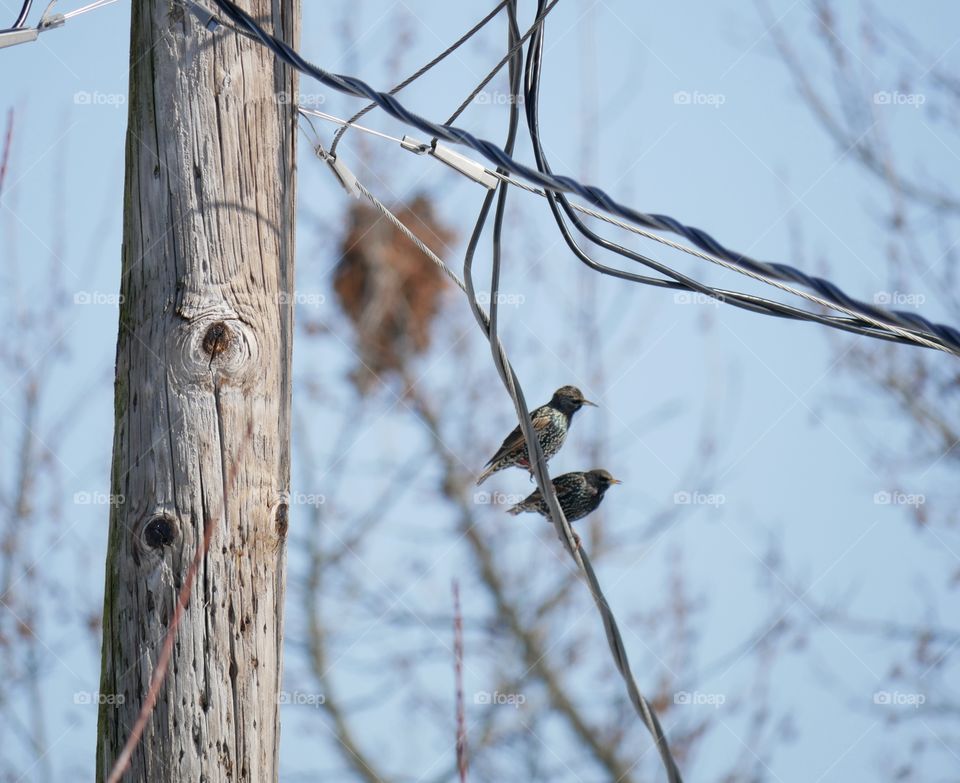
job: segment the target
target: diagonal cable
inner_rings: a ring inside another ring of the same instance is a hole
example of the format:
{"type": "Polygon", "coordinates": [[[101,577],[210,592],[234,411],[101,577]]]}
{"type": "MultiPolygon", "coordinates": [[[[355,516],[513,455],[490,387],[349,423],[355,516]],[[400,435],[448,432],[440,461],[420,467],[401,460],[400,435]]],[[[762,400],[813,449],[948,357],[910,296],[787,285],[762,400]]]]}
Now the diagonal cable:
{"type": "Polygon", "coordinates": [[[410,111],[393,96],[378,91],[356,76],[333,74],[310,63],[289,45],[273,36],[231,0],[212,0],[232,22],[243,28],[284,62],[333,89],[373,101],[389,115],[436,138],[470,147],[501,168],[545,189],[561,193],[574,193],[593,205],[644,227],[681,235],[700,249],[725,260],[746,271],[783,281],[796,283],[814,291],[839,311],[889,330],[913,342],[960,356],[960,330],[952,326],[932,322],[918,314],[899,310],[887,310],[849,296],[833,282],[781,263],[762,262],[727,248],[703,230],[686,225],[669,216],[642,212],[620,203],[600,188],[584,184],[569,176],[549,174],[519,162],[499,146],[452,125],[441,125],[410,111]]]}

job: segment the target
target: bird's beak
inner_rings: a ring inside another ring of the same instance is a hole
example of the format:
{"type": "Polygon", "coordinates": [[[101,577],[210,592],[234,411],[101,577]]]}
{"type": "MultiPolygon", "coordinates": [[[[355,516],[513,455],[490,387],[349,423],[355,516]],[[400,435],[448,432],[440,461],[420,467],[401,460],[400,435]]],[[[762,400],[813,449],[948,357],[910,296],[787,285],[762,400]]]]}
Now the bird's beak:
{"type": "Polygon", "coordinates": [[[615,479],[611,479],[610,482],[612,484],[620,484],[624,483],[620,480],[618,479],[613,478],[615,479]]]}
{"type": "Polygon", "coordinates": [[[586,405],[594,407],[599,407],[597,404],[591,401],[584,399],[582,401],[582,405],[586,405]]]}

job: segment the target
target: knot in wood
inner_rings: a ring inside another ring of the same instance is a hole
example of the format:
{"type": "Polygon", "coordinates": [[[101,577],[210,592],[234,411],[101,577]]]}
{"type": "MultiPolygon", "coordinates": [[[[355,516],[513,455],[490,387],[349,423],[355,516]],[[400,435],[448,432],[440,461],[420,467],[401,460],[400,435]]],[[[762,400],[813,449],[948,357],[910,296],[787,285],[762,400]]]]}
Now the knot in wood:
{"type": "Polygon", "coordinates": [[[282,502],[276,507],[275,514],[276,532],[280,538],[284,538],[287,533],[289,521],[289,507],[286,502],[282,502]]]}
{"type": "Polygon", "coordinates": [[[227,324],[222,321],[218,321],[208,327],[205,333],[202,344],[203,349],[211,358],[215,358],[226,350],[232,338],[232,334],[227,324]]]}
{"type": "Polygon", "coordinates": [[[144,526],[142,534],[144,545],[151,550],[171,545],[176,539],[178,530],[176,520],[171,516],[164,514],[158,514],[149,519],[144,526]]]}
{"type": "Polygon", "coordinates": [[[210,388],[215,376],[217,383],[238,386],[255,383],[260,369],[260,348],[254,330],[236,316],[219,312],[214,312],[196,316],[177,325],[169,338],[171,354],[175,359],[171,364],[172,379],[176,388],[193,387],[210,388]]]}

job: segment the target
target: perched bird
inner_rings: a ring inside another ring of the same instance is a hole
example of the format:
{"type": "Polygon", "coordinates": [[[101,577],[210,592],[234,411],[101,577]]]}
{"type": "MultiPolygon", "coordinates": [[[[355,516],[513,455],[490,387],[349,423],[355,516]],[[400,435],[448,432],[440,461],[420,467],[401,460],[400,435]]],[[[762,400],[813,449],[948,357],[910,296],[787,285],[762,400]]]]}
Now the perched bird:
{"type": "MultiPolygon", "coordinates": [[[[546,461],[559,451],[565,440],[573,415],[584,405],[597,407],[595,403],[586,400],[580,390],[573,386],[563,386],[556,391],[549,402],[533,411],[531,417],[534,430],[538,433],[539,440],[546,461]]],[[[489,461],[477,481],[477,485],[482,484],[491,474],[512,466],[522,467],[530,470],[530,462],[525,442],[519,424],[506,438],[499,449],[489,461]]]]}
{"type": "MultiPolygon", "coordinates": [[[[623,483],[601,468],[585,472],[573,472],[560,475],[552,481],[560,506],[569,522],[581,519],[596,510],[600,504],[606,491],[611,485],[623,483]]],[[[525,512],[536,512],[548,518],[550,517],[547,505],[538,488],[520,503],[508,509],[508,513],[515,515],[525,512]]]]}

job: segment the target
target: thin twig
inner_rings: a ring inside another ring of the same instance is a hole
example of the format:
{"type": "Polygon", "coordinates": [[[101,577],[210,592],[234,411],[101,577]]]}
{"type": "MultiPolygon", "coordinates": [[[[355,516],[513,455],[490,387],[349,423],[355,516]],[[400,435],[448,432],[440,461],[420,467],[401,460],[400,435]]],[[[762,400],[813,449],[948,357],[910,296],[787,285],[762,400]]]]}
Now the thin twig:
{"type": "Polygon", "coordinates": [[[456,747],[457,767],[461,783],[467,783],[467,772],[468,768],[466,727],[463,682],[463,622],[460,601],[458,580],[454,579],[452,583],[452,587],[454,610],[454,642],[456,705],[456,718],[457,732],[456,747]]]}
{"type": "Polygon", "coordinates": [[[8,167],[9,157],[11,152],[13,135],[14,121],[15,113],[13,108],[9,108],[7,118],[7,127],[3,149],[2,156],[0,156],[0,196],[2,196],[4,183],[8,167]]]}

